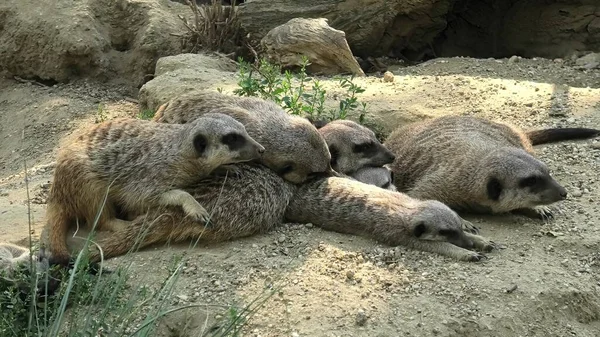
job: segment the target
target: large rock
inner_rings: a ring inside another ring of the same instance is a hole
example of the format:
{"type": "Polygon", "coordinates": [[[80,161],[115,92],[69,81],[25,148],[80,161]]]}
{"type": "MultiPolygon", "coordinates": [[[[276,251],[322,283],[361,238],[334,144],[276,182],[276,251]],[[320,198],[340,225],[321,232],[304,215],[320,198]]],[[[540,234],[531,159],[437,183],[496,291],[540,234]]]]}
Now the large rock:
{"type": "Polygon", "coordinates": [[[0,4],[0,67],[15,75],[43,80],[63,82],[82,77],[93,77],[102,79],[117,78],[124,80],[128,84],[140,87],[147,75],[153,73],[155,62],[159,57],[181,53],[181,38],[172,34],[180,34],[184,32],[184,28],[177,14],[189,15],[189,10],[185,6],[167,1],[155,0],[58,0],[43,2],[28,0],[2,0],[0,4]]]}
{"type": "Polygon", "coordinates": [[[225,57],[217,55],[189,54],[181,54],[179,55],[160,58],[156,64],[156,70],[154,74],[154,79],[144,84],[140,90],[139,97],[140,109],[156,111],[159,106],[169,100],[186,92],[197,89],[214,89],[221,88],[228,92],[233,90],[236,85],[236,72],[237,66],[233,61],[225,57]]]}
{"type": "Polygon", "coordinates": [[[327,19],[321,18],[315,19],[295,18],[282,25],[274,28],[261,40],[261,45],[270,62],[286,67],[299,67],[302,63],[302,56],[306,56],[310,63],[306,69],[309,74],[336,75],[342,73],[349,73],[361,76],[365,75],[352,53],[345,38],[345,32],[334,29],[327,24],[327,19]]]}
{"type": "Polygon", "coordinates": [[[311,18],[327,18],[330,26],[334,28],[345,32],[347,41],[354,54],[361,57],[385,55],[394,50],[401,50],[407,48],[417,50],[428,44],[432,41],[434,37],[446,27],[446,16],[455,0],[348,0],[344,1],[328,0],[309,0],[301,1],[279,0],[253,0],[242,4],[239,8],[241,26],[256,44],[272,29],[296,17],[311,18]]]}

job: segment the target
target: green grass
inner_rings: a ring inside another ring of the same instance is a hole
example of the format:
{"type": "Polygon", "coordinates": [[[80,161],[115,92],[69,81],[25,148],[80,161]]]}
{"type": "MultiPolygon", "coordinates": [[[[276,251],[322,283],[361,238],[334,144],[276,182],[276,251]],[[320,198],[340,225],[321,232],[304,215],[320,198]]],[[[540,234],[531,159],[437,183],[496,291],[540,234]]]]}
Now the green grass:
{"type": "Polygon", "coordinates": [[[143,284],[143,280],[137,279],[131,267],[133,251],[125,255],[121,264],[109,273],[100,271],[97,276],[89,273],[91,266],[89,262],[89,247],[95,245],[93,232],[84,241],[84,245],[77,257],[71,270],[55,268],[47,269],[38,269],[36,263],[20,266],[12,275],[0,274],[0,308],[2,315],[0,322],[0,336],[7,337],[39,336],[44,337],[122,336],[143,337],[154,336],[160,319],[175,311],[196,307],[213,307],[222,312],[225,319],[210,331],[209,336],[239,336],[241,330],[252,316],[277,290],[267,288],[246,306],[222,306],[202,303],[183,306],[174,306],[170,304],[186,261],[183,256],[174,256],[161,283],[151,288],[143,284]],[[52,279],[61,281],[59,288],[55,293],[44,300],[35,295],[39,288],[42,294],[47,294],[52,279]]]}

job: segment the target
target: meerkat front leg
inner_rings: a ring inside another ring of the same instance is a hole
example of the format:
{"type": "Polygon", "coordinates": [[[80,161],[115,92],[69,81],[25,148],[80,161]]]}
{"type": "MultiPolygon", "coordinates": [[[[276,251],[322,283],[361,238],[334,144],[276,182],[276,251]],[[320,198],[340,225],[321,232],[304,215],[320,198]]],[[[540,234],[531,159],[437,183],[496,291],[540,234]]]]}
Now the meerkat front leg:
{"type": "Polygon", "coordinates": [[[497,249],[497,245],[496,243],[481,236],[466,232],[465,231],[465,235],[472,241],[473,245],[474,248],[480,250],[480,251],[489,252],[495,249],[497,249]]]}
{"type": "Polygon", "coordinates": [[[420,250],[439,254],[445,256],[453,258],[458,260],[470,262],[477,262],[487,258],[486,256],[478,252],[459,247],[448,242],[419,240],[413,242],[410,246],[416,249],[420,250]]]}
{"type": "Polygon", "coordinates": [[[532,208],[524,208],[513,210],[511,213],[524,216],[529,218],[542,220],[545,221],[549,221],[554,218],[553,210],[549,207],[545,206],[539,206],[532,208]]]}
{"type": "Polygon", "coordinates": [[[208,212],[192,195],[187,192],[178,189],[174,189],[164,193],[160,197],[160,204],[167,206],[181,206],[183,210],[188,216],[192,217],[195,221],[199,221],[203,222],[207,227],[210,216],[208,212]]]}

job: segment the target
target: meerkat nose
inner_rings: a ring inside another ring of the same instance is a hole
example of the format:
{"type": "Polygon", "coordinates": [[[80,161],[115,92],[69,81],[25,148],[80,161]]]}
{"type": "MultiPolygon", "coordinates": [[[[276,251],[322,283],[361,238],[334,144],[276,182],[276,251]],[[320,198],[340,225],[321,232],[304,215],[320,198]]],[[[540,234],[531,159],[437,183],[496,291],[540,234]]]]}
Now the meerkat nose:
{"type": "Polygon", "coordinates": [[[261,146],[261,147],[258,148],[258,152],[259,154],[263,154],[265,152],[265,148],[261,146]]]}

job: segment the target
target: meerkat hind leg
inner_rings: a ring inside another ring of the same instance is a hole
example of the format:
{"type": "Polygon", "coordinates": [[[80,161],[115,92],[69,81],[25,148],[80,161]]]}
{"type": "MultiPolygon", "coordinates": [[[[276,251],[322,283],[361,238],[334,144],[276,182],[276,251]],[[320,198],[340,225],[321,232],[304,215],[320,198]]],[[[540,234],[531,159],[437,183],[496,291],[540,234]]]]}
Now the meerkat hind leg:
{"type": "Polygon", "coordinates": [[[463,261],[474,262],[480,261],[487,258],[486,256],[478,252],[459,247],[448,242],[434,241],[419,240],[414,242],[409,246],[415,249],[435,253],[452,258],[463,261]]]}
{"type": "Polygon", "coordinates": [[[190,194],[182,190],[174,189],[169,191],[162,194],[160,198],[160,204],[167,206],[181,206],[185,213],[189,216],[193,218],[194,220],[203,222],[207,227],[209,219],[209,214],[207,210],[190,194]]]}

